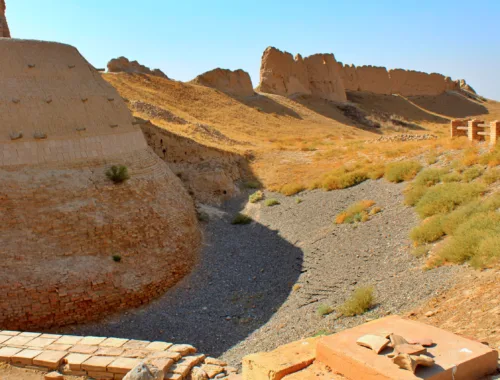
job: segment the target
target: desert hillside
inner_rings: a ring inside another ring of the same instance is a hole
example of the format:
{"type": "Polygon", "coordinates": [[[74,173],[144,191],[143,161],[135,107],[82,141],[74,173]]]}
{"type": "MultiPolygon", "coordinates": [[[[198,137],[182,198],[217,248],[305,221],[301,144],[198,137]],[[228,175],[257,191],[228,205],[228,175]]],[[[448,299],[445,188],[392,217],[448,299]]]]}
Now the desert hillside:
{"type": "Polygon", "coordinates": [[[426,95],[409,97],[361,92],[347,92],[348,103],[338,103],[308,95],[298,95],[290,97],[261,93],[246,97],[231,96],[219,90],[194,84],[184,83],[147,75],[118,73],[120,74],[104,74],[104,79],[111,83],[128,102],[129,107],[136,116],[150,120],[156,125],[177,135],[189,138],[202,146],[215,148],[250,158],[249,165],[255,177],[267,188],[279,190],[283,185],[297,183],[308,188],[324,174],[342,164],[360,160],[377,161],[381,154],[391,159],[396,159],[403,150],[411,156],[426,150],[428,145],[441,144],[433,140],[424,140],[417,144],[413,142],[399,145],[384,136],[404,134],[410,140],[432,136],[448,137],[450,119],[472,117],[493,120],[500,118],[500,103],[468,97],[463,92],[451,91],[434,96],[426,95]],[[369,143],[381,139],[377,144],[369,143]],[[142,107],[137,107],[137,102],[141,103],[142,107]]]}

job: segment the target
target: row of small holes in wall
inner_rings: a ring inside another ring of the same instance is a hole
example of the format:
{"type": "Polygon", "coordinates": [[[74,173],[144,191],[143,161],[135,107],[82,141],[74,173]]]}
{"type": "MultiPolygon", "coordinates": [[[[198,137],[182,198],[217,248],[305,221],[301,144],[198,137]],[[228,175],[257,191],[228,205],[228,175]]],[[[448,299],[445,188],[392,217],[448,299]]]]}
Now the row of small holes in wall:
{"type": "MultiPolygon", "coordinates": [[[[75,68],[76,66],[77,65],[69,64],[68,63],[68,68],[71,69],[75,68]]],[[[35,68],[36,66],[36,64],[28,64],[28,68],[35,68]]]]}
{"type": "MultiPolygon", "coordinates": [[[[11,140],[17,140],[22,138],[23,136],[23,132],[21,131],[14,131],[16,132],[11,132],[9,136],[11,140]]],[[[45,139],[47,138],[47,134],[43,132],[37,131],[38,132],[34,132],[33,137],[36,139],[45,139]]],[[[78,127],[75,129],[77,132],[81,132],[86,131],[87,127],[78,127]]],[[[116,128],[120,125],[116,124],[110,124],[109,126],[112,128],[116,128]]]]}
{"type": "MultiPolygon", "coordinates": [[[[13,103],[17,104],[21,103],[21,99],[17,98],[13,98],[12,101],[13,103]]],[[[50,97],[49,97],[45,99],[45,102],[49,104],[52,103],[53,99],[50,97]]],[[[82,100],[81,101],[85,103],[86,102],[88,101],[88,98],[84,97],[80,99],[82,100]]],[[[110,102],[113,102],[115,99],[112,97],[110,97],[106,99],[110,102]]]]}

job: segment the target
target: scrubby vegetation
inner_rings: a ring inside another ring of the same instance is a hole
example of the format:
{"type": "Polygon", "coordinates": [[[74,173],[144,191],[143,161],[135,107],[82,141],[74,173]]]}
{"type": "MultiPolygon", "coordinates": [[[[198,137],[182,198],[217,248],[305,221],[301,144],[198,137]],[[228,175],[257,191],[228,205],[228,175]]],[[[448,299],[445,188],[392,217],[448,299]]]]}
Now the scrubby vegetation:
{"type": "Polygon", "coordinates": [[[239,213],[233,218],[232,223],[232,224],[236,225],[240,224],[241,225],[250,224],[253,220],[252,218],[244,214],[240,213],[239,213]]]}
{"type": "Polygon", "coordinates": [[[374,288],[371,286],[364,286],[356,289],[352,295],[343,305],[339,307],[339,311],[342,315],[347,316],[351,316],[360,315],[364,313],[370,309],[373,305],[374,301],[374,288]]]}
{"type": "Polygon", "coordinates": [[[360,222],[364,222],[370,219],[369,217],[381,211],[381,208],[377,207],[371,208],[376,203],[372,200],[362,200],[355,203],[350,206],[343,212],[337,215],[335,222],[337,224],[351,223],[360,222]]]}
{"type": "Polygon", "coordinates": [[[106,176],[115,183],[122,183],[129,179],[130,178],[127,167],[123,165],[113,165],[105,172],[106,176]]]}
{"type": "Polygon", "coordinates": [[[322,304],[318,306],[317,311],[318,316],[325,316],[333,312],[334,310],[333,308],[327,305],[323,304],[322,304]]]}
{"type": "Polygon", "coordinates": [[[415,177],[422,168],[422,166],[419,162],[415,161],[402,161],[388,164],[386,167],[384,176],[388,181],[397,183],[411,180],[415,177]]]}
{"type": "Polygon", "coordinates": [[[115,255],[112,256],[113,261],[117,262],[121,262],[122,258],[120,255],[115,254],[115,255]]]}
{"type": "Polygon", "coordinates": [[[265,206],[271,207],[272,206],[279,205],[280,203],[277,199],[273,198],[269,198],[271,199],[268,199],[264,202],[265,206]]]}
{"type": "Polygon", "coordinates": [[[295,183],[290,183],[292,184],[287,184],[282,187],[280,191],[283,194],[287,196],[291,196],[303,191],[305,188],[306,187],[301,184],[295,183]]]}
{"type": "Polygon", "coordinates": [[[264,199],[264,194],[261,190],[255,192],[249,196],[249,202],[252,203],[256,203],[263,199],[264,199]]]}
{"type": "Polygon", "coordinates": [[[452,162],[448,169],[425,169],[419,173],[405,191],[405,203],[413,206],[422,219],[422,223],[411,231],[410,236],[416,245],[413,254],[418,257],[428,255],[429,245],[447,235],[449,237],[438,250],[432,254],[428,262],[428,266],[434,266],[446,263],[461,263],[468,262],[476,268],[485,268],[500,262],[500,193],[491,191],[488,187],[499,180],[499,169],[494,166],[500,162],[498,148],[483,155],[474,147],[464,151],[462,157],[452,162]]]}

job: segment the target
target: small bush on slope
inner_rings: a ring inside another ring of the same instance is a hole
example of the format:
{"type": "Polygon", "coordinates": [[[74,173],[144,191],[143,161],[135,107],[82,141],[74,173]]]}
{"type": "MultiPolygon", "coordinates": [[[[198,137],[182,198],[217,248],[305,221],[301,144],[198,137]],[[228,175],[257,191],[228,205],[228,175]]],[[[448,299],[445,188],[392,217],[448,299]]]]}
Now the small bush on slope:
{"type": "Polygon", "coordinates": [[[287,184],[283,186],[282,187],[280,190],[281,193],[287,196],[295,195],[296,194],[305,190],[305,187],[303,185],[296,183],[290,183],[292,184],[287,184]]]}
{"type": "Polygon", "coordinates": [[[386,166],[385,174],[384,176],[388,181],[397,183],[411,180],[415,177],[422,168],[421,164],[415,161],[403,161],[401,162],[397,162],[391,163],[386,166]]]}
{"type": "Polygon", "coordinates": [[[351,205],[343,212],[337,215],[335,222],[336,224],[351,223],[364,221],[368,220],[369,216],[368,209],[376,203],[372,200],[362,200],[351,205]]]}
{"type": "Polygon", "coordinates": [[[478,166],[474,166],[465,170],[462,175],[465,182],[470,182],[479,177],[483,174],[484,170],[482,167],[478,166]]]}
{"type": "Polygon", "coordinates": [[[500,261],[500,214],[496,211],[477,213],[457,228],[453,239],[438,252],[438,255],[442,260],[454,263],[462,263],[468,260],[471,265],[477,268],[483,268],[494,264],[500,261]]]}
{"type": "Polygon", "coordinates": [[[443,230],[441,216],[435,216],[427,220],[426,220],[418,226],[412,229],[410,233],[410,237],[415,243],[420,244],[430,243],[435,241],[442,237],[445,234],[443,230]]]}
{"type": "Polygon", "coordinates": [[[333,312],[333,308],[330,307],[330,306],[323,304],[322,304],[318,306],[317,311],[318,316],[324,316],[329,314],[333,312]]]}
{"type": "Polygon", "coordinates": [[[242,225],[249,224],[252,222],[252,218],[246,215],[239,213],[233,218],[232,223],[232,224],[236,225],[240,224],[242,225]]]}
{"type": "Polygon", "coordinates": [[[339,307],[339,311],[342,315],[347,316],[351,316],[360,315],[364,313],[372,307],[374,302],[374,288],[370,286],[357,288],[352,295],[343,305],[339,307]]]}
{"type": "Polygon", "coordinates": [[[452,211],[459,206],[479,197],[485,190],[485,185],[474,183],[472,184],[447,183],[435,186],[429,189],[415,205],[416,212],[423,218],[439,214],[444,214],[452,211]]]}
{"type": "Polygon", "coordinates": [[[490,168],[482,175],[481,179],[486,185],[490,185],[500,180],[500,170],[497,168],[490,168]]]}
{"type": "Polygon", "coordinates": [[[263,192],[259,190],[249,196],[249,201],[252,203],[256,203],[264,198],[264,194],[263,192]]]}
{"type": "Polygon", "coordinates": [[[265,206],[271,207],[272,206],[279,205],[280,203],[277,199],[271,198],[269,199],[268,199],[264,202],[265,206]]]}
{"type": "Polygon", "coordinates": [[[106,176],[115,183],[120,183],[124,182],[130,178],[127,167],[123,165],[113,165],[105,172],[106,176]]]}

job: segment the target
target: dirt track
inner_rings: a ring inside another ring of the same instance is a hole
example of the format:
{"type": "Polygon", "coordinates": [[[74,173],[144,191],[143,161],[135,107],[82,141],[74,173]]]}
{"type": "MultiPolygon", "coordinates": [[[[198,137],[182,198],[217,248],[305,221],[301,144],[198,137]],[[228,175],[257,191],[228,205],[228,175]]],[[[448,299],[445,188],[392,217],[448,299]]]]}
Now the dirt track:
{"type": "Polygon", "coordinates": [[[268,194],[281,202],[279,206],[267,207],[261,203],[249,206],[248,211],[257,219],[256,223],[235,226],[230,224],[231,217],[242,208],[242,202],[235,200],[225,206],[217,217],[214,213],[206,226],[205,237],[206,245],[199,264],[188,278],[157,301],[141,309],[110,318],[106,321],[73,329],[72,333],[191,343],[206,354],[221,356],[237,366],[244,354],[271,349],[277,346],[322,331],[334,332],[389,313],[398,313],[411,309],[452,283],[455,275],[464,269],[457,267],[446,267],[426,272],[421,270],[422,263],[410,255],[409,231],[418,221],[412,209],[403,205],[401,192],[403,185],[396,185],[380,180],[366,182],[353,188],[333,192],[312,191],[301,194],[302,203],[297,204],[294,197],[268,194]],[[338,319],[335,313],[320,318],[316,312],[319,305],[339,306],[358,285],[374,284],[377,295],[377,305],[362,317],[338,319]],[[384,210],[367,222],[354,226],[333,224],[336,215],[352,203],[362,199],[372,199],[384,210]]]}

